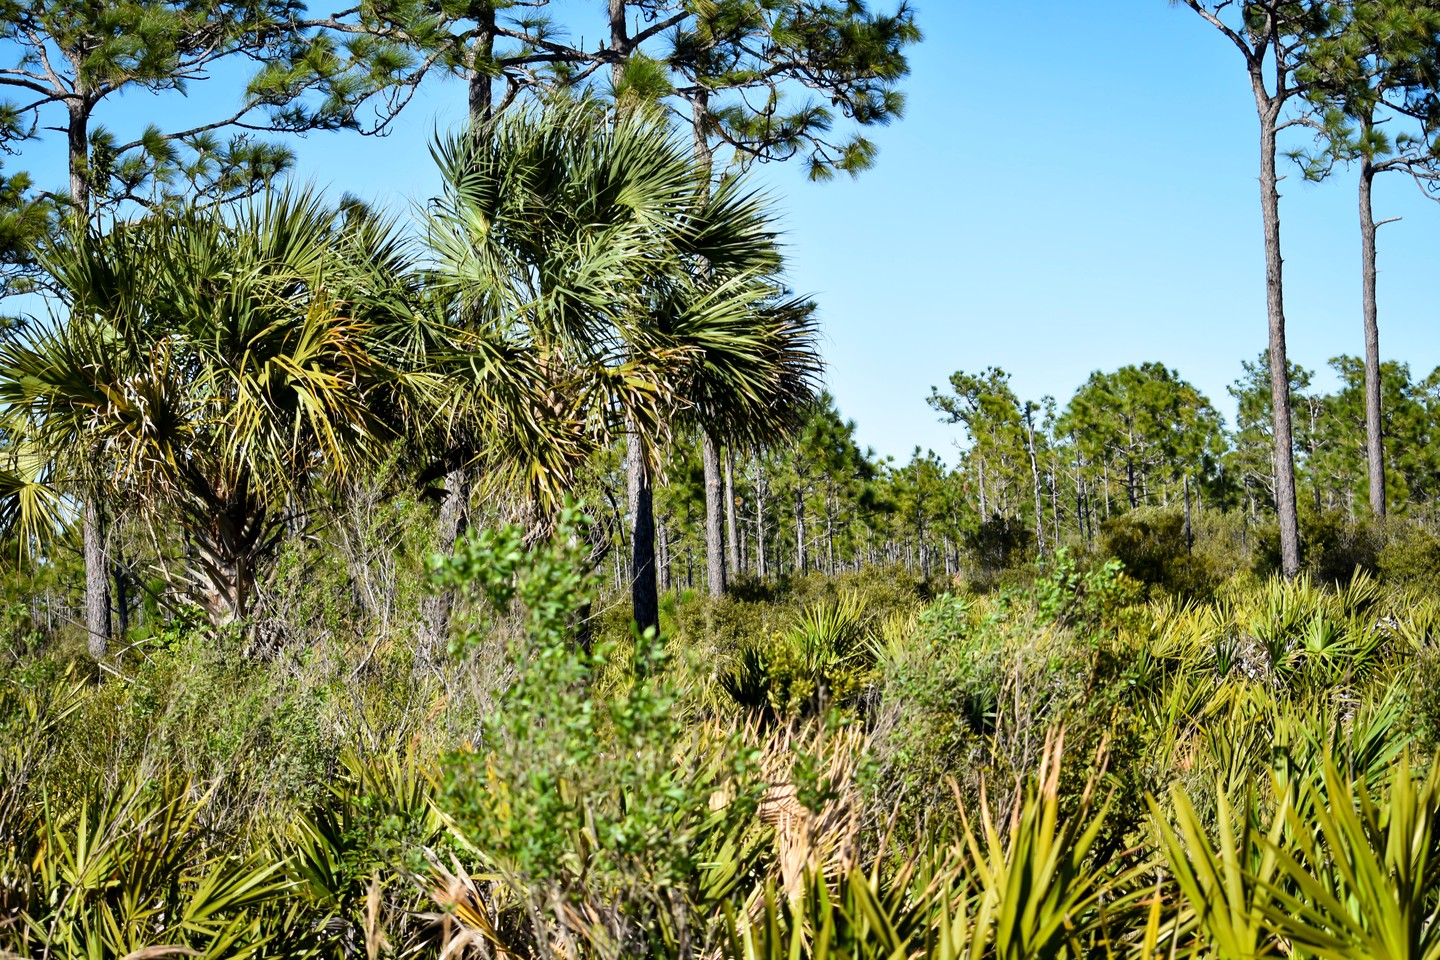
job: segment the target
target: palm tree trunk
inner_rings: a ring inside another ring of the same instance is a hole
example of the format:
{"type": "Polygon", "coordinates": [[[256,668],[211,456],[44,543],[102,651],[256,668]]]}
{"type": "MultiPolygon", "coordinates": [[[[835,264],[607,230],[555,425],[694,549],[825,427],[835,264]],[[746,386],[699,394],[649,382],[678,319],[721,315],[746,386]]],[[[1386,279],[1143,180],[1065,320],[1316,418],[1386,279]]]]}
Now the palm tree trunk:
{"type": "Polygon", "coordinates": [[[713,599],[723,595],[726,589],[726,568],[723,499],[723,486],[718,448],[709,430],[702,427],[702,456],[704,471],[704,493],[706,517],[706,563],[709,594],[713,599]]]}
{"type": "MultiPolygon", "coordinates": [[[[426,666],[434,662],[448,640],[455,593],[449,589],[437,589],[422,599],[420,635],[415,652],[416,666],[426,666]]],[[[469,477],[466,469],[458,468],[447,473],[445,477],[445,493],[438,512],[437,525],[437,549],[443,553],[451,553],[466,530],[469,493],[469,477]]]]}
{"type": "Polygon", "coordinates": [[[631,591],[634,621],[640,631],[659,627],[658,598],[655,556],[655,528],[653,510],[653,491],[649,469],[640,440],[632,431],[629,443],[627,470],[629,508],[632,521],[631,591]]]}
{"type": "MultiPolygon", "coordinates": [[[[1382,519],[1387,513],[1382,412],[1382,392],[1378,330],[1376,226],[1373,215],[1372,191],[1375,172],[1372,158],[1367,153],[1362,158],[1359,191],[1359,205],[1362,245],[1362,291],[1365,350],[1365,399],[1366,441],[1369,499],[1373,515],[1382,519]]],[[[1371,125],[1367,117],[1362,120],[1361,143],[1368,143],[1371,125]]]]}

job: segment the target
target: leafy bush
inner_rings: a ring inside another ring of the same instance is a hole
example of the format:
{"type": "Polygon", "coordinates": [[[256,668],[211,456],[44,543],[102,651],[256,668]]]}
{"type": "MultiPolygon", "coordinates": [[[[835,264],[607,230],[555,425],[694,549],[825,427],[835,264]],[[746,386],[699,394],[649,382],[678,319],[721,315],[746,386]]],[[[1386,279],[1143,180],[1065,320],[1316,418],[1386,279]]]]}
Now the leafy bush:
{"type": "Polygon", "coordinates": [[[1402,519],[1392,519],[1385,527],[1385,541],[1376,558],[1375,565],[1382,578],[1389,582],[1426,589],[1433,593],[1440,593],[1440,536],[1422,524],[1402,519]]]}
{"type": "Polygon", "coordinates": [[[978,585],[986,585],[998,573],[1016,566],[1031,555],[1034,547],[1034,534],[1019,517],[996,514],[981,520],[973,529],[963,533],[962,544],[974,579],[978,585]]]}
{"type": "MultiPolygon", "coordinates": [[[[617,651],[605,641],[587,651],[573,643],[571,617],[592,587],[576,554],[582,548],[579,511],[567,510],[550,541],[525,551],[522,531],[509,526],[471,539],[439,567],[444,583],[475,586],[499,616],[518,603],[525,629],[510,645],[517,678],[483,722],[481,742],[442,761],[440,802],[464,851],[497,880],[482,932],[495,948],[532,951],[556,938],[619,955],[631,949],[663,950],[706,932],[689,928],[747,873],[745,848],[762,786],[755,777],[756,754],[730,733],[691,726],[678,706],[678,692],[668,681],[666,648],[652,630],[634,640],[630,653],[631,677],[602,700],[596,686],[617,651]]],[[[478,628],[462,637],[461,647],[481,642],[478,628]]]]}
{"type": "Polygon", "coordinates": [[[1180,596],[1203,598],[1211,596],[1231,571],[1207,548],[1210,539],[1192,514],[1191,542],[1187,543],[1183,508],[1146,507],[1102,521],[1099,549],[1102,556],[1119,559],[1128,575],[1143,583],[1180,596]]]}

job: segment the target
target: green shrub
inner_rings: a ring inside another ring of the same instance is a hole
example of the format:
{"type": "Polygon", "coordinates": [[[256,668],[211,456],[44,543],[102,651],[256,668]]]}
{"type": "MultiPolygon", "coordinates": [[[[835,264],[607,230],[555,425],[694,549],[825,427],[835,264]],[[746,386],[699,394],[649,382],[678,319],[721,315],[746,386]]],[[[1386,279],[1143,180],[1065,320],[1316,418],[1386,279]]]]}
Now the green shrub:
{"type": "Polygon", "coordinates": [[[1425,589],[1433,593],[1440,593],[1440,536],[1422,524],[1401,518],[1393,518],[1386,524],[1384,545],[1380,549],[1376,558],[1376,566],[1382,578],[1388,582],[1425,589]]]}
{"type": "Polygon", "coordinates": [[[587,650],[574,643],[571,614],[593,595],[594,583],[582,561],[581,514],[568,508],[551,539],[525,550],[521,529],[510,526],[472,537],[436,568],[444,584],[473,590],[487,599],[493,616],[459,638],[460,649],[478,644],[497,618],[517,606],[525,629],[509,645],[516,679],[483,720],[479,743],[451,754],[441,762],[439,803],[464,849],[482,871],[498,878],[500,891],[487,936],[505,950],[533,950],[558,938],[619,954],[663,951],[695,934],[687,926],[708,915],[749,871],[755,808],[762,786],[755,767],[759,756],[731,733],[694,727],[687,718],[670,675],[666,646],[652,630],[634,639],[626,651],[629,671],[610,670],[620,648],[600,641],[587,650]]]}
{"type": "Polygon", "coordinates": [[[1182,507],[1146,507],[1102,521],[1099,548],[1102,556],[1119,559],[1128,575],[1145,584],[1182,597],[1210,597],[1232,571],[1209,547],[1214,541],[1204,523],[1197,522],[1201,511],[1193,511],[1190,543],[1186,537],[1184,512],[1182,507]]]}

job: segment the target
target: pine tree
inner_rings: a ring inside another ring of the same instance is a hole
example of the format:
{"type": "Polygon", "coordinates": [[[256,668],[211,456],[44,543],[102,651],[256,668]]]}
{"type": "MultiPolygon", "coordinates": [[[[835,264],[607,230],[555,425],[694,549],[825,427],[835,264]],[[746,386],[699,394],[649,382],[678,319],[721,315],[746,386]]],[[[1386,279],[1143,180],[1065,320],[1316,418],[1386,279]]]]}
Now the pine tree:
{"type": "Polygon", "coordinates": [[[1330,27],[1331,5],[1323,0],[1170,0],[1188,6],[1227,39],[1241,54],[1252,90],[1259,123],[1260,159],[1260,193],[1265,250],[1268,345],[1272,390],[1271,404],[1274,429],[1274,486],[1284,576],[1293,577],[1299,573],[1300,553],[1292,439],[1291,406],[1286,377],[1287,363],[1277,168],[1278,137],[1287,105],[1305,90],[1303,79],[1298,75],[1308,46],[1330,27]]]}

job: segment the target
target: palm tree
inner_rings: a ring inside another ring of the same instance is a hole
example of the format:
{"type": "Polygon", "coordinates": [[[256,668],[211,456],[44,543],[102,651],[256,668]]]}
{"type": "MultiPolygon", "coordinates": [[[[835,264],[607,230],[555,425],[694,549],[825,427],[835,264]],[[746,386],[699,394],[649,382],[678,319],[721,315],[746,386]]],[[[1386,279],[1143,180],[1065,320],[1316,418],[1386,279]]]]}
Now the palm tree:
{"type": "Polygon", "coordinates": [[[808,309],[778,296],[779,249],[764,201],[735,180],[711,193],[707,176],[662,118],[638,108],[607,112],[594,101],[561,99],[505,116],[491,125],[441,141],[436,150],[446,186],[427,223],[438,268],[431,284],[452,294],[464,328],[523,338],[547,380],[553,416],[572,425],[564,434],[577,440],[562,458],[536,459],[542,447],[511,463],[533,498],[552,503],[573,484],[573,468],[586,453],[624,437],[631,446],[632,588],[637,623],[643,628],[658,622],[650,488],[669,429],[687,418],[723,416],[734,425],[785,405],[787,396],[806,388],[817,366],[808,309]]]}
{"type": "Polygon", "coordinates": [[[77,500],[93,488],[179,522],[190,548],[183,580],[217,625],[245,619],[254,600],[258,571],[312,488],[339,483],[379,456],[401,423],[430,415],[444,378],[433,366],[417,362],[429,335],[416,310],[409,253],[390,224],[326,206],[313,192],[274,193],[233,213],[192,211],[71,235],[43,250],[42,261],[63,295],[68,314],[0,344],[0,400],[32,449],[43,452],[50,483],[77,500]]]}

